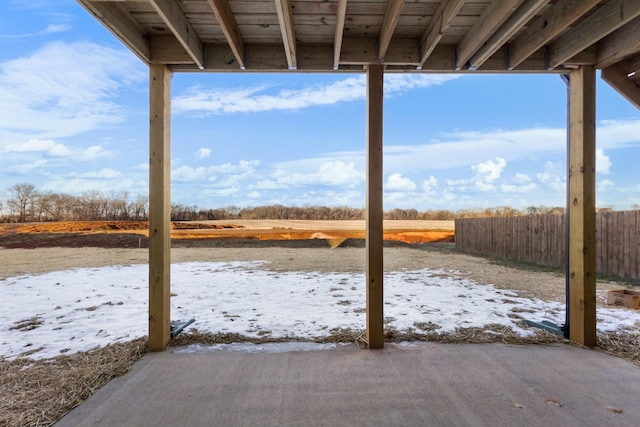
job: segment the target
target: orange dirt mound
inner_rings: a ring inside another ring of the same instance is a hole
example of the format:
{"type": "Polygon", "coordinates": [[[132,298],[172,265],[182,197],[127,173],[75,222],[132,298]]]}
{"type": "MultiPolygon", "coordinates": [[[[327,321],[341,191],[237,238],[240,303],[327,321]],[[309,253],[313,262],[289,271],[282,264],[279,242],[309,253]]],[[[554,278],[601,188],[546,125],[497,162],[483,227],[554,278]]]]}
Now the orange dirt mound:
{"type": "MultiPolygon", "coordinates": [[[[285,228],[259,229],[231,224],[217,224],[194,222],[172,222],[171,236],[175,239],[249,239],[268,240],[296,240],[323,239],[336,242],[351,238],[356,239],[365,239],[365,230],[324,230],[320,231],[285,228]]],[[[122,233],[148,236],[148,222],[144,221],[68,221],[64,222],[33,223],[25,224],[0,224],[0,236],[14,233],[19,234],[31,234],[64,233],[79,234],[122,233]]],[[[384,230],[384,239],[409,243],[444,242],[454,242],[454,230],[393,230],[384,230]]]]}

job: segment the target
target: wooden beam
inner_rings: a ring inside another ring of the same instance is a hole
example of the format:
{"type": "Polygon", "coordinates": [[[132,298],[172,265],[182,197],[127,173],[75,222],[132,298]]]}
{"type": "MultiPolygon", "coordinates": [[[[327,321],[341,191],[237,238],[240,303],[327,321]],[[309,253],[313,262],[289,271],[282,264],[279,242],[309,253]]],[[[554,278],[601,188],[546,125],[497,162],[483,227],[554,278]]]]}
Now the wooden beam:
{"type": "Polygon", "coordinates": [[[441,39],[464,4],[465,0],[442,0],[439,4],[433,16],[429,22],[426,29],[421,38],[420,45],[420,63],[424,64],[438,44],[441,39]]]}
{"type": "Polygon", "coordinates": [[[149,41],[146,39],[144,31],[119,4],[113,3],[102,3],[85,0],[78,0],[81,5],[124,44],[137,56],[144,62],[148,64],[151,62],[151,50],[149,41]]]}
{"type": "Polygon", "coordinates": [[[596,137],[595,68],[591,66],[583,66],[570,73],[570,99],[569,159],[570,163],[568,179],[571,205],[569,215],[570,240],[568,249],[569,253],[570,298],[569,302],[570,322],[570,339],[584,346],[591,347],[596,346],[596,274],[595,177],[596,137]]]}
{"type": "MultiPolygon", "coordinates": [[[[437,46],[422,67],[420,72],[416,68],[420,66],[420,54],[419,41],[415,39],[403,39],[393,38],[385,58],[385,73],[392,73],[396,72],[409,73],[423,72],[471,74],[504,73],[506,69],[504,52],[499,52],[488,59],[479,71],[461,70],[456,71],[453,66],[455,46],[437,46]]],[[[297,48],[298,64],[296,71],[305,72],[363,72],[368,64],[377,63],[377,38],[351,38],[345,37],[343,43],[340,56],[340,66],[338,70],[334,69],[335,50],[330,44],[320,46],[300,44],[297,48]]],[[[219,45],[208,44],[205,49],[206,55],[205,67],[202,71],[192,63],[184,64],[184,54],[180,54],[179,49],[163,51],[162,61],[171,64],[171,70],[175,72],[240,72],[230,48],[226,43],[219,45]],[[172,52],[175,56],[167,56],[172,52]]],[[[287,58],[281,44],[267,45],[247,44],[245,48],[246,68],[243,72],[288,72],[287,58]]],[[[562,66],[548,71],[546,66],[544,50],[535,53],[509,73],[533,73],[562,74],[572,70],[562,66]]]]}
{"type": "Polygon", "coordinates": [[[600,2],[600,0],[559,0],[513,41],[509,48],[509,65],[510,69],[516,67],[526,59],[526,58],[556,37],[600,2]]]}
{"type": "Polygon", "coordinates": [[[237,62],[241,69],[245,69],[245,50],[244,41],[241,34],[234,15],[230,7],[228,0],[209,0],[209,4],[213,10],[217,20],[237,62]]]}
{"type": "Polygon", "coordinates": [[[193,60],[175,37],[171,35],[165,36],[154,36],[150,37],[151,55],[151,64],[163,64],[172,65],[177,64],[192,65],[194,64],[193,60]]]}
{"type": "Polygon", "coordinates": [[[635,80],[639,78],[640,78],[640,55],[631,58],[627,60],[628,68],[629,72],[631,73],[635,73],[635,75],[631,76],[631,79],[635,80]]]}
{"type": "Polygon", "coordinates": [[[524,4],[513,14],[503,24],[469,60],[469,70],[475,70],[480,68],[482,64],[494,54],[524,26],[536,14],[551,0],[526,0],[524,4]]]}
{"type": "Polygon", "coordinates": [[[607,2],[595,12],[569,30],[552,43],[549,47],[549,66],[553,68],[565,62],[587,48],[594,44],[633,19],[640,16],[640,1],[636,0],[616,0],[607,2]]]}
{"type": "Polygon", "coordinates": [[[602,70],[601,75],[602,79],[608,83],[612,87],[625,98],[639,109],[640,109],[640,86],[633,80],[628,77],[628,71],[619,64],[614,64],[602,70]]]}
{"type": "Polygon", "coordinates": [[[483,45],[516,10],[522,4],[523,0],[493,0],[465,35],[458,45],[456,51],[456,69],[462,69],[473,54],[477,52],[483,45]]]}
{"type": "Polygon", "coordinates": [[[204,66],[204,49],[200,39],[176,1],[166,0],[149,0],[149,2],[173,34],[182,45],[197,66],[201,68],[204,66]]]}
{"type": "Polygon", "coordinates": [[[640,51],[640,17],[634,19],[622,27],[618,29],[602,40],[597,43],[597,60],[596,67],[603,69],[619,61],[640,51]]]}
{"type": "Polygon", "coordinates": [[[388,48],[404,4],[404,0],[389,0],[383,20],[378,40],[378,59],[383,62],[388,48]]]}
{"type": "Polygon", "coordinates": [[[296,69],[297,65],[296,44],[295,27],[293,19],[293,10],[291,4],[291,0],[275,0],[276,7],[286,56],[289,69],[296,69]]]}
{"type": "Polygon", "coordinates": [[[367,69],[366,124],[366,131],[367,145],[366,149],[367,167],[366,224],[366,337],[369,348],[375,349],[384,347],[383,281],[383,88],[384,66],[380,64],[370,64],[367,69]]]}
{"type": "Polygon", "coordinates": [[[170,130],[171,106],[171,72],[165,64],[151,64],[150,69],[150,110],[149,151],[149,350],[160,351],[165,349],[170,339],[170,216],[171,212],[170,187],[170,147],[171,143],[170,130]]]}
{"type": "Polygon", "coordinates": [[[338,0],[336,15],[336,24],[334,40],[334,50],[333,69],[336,70],[339,68],[342,45],[344,33],[344,28],[346,16],[347,0],[338,0]]]}

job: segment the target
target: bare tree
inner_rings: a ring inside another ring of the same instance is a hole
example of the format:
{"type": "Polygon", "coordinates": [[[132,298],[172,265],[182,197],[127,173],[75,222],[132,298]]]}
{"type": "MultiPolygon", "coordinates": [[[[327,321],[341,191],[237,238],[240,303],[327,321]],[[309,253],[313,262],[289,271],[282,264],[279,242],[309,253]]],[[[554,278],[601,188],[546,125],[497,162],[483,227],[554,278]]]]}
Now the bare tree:
{"type": "Polygon", "coordinates": [[[8,189],[9,195],[7,200],[7,204],[13,216],[17,218],[17,222],[26,222],[29,218],[29,209],[32,207],[36,193],[37,193],[34,185],[26,183],[18,183],[8,189]]]}

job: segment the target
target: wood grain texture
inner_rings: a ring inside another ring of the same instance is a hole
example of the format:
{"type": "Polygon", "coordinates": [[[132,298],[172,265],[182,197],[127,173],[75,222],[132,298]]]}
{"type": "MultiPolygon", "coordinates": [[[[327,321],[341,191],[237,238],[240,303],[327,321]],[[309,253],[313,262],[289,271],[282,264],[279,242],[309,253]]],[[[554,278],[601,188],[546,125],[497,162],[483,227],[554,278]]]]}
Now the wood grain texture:
{"type": "Polygon", "coordinates": [[[153,351],[165,350],[170,338],[170,218],[171,208],[170,185],[170,155],[171,137],[170,133],[171,99],[171,73],[166,65],[150,65],[150,95],[149,166],[149,348],[153,351]]]}

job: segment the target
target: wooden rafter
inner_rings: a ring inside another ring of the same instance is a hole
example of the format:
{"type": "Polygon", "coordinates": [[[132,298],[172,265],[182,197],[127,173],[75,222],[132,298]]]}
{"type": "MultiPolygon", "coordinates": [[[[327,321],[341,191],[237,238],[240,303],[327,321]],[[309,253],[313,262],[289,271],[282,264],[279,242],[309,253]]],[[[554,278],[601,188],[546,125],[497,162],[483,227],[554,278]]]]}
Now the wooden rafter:
{"type": "Polygon", "coordinates": [[[481,67],[484,62],[488,59],[520,30],[537,13],[550,1],[548,0],[526,0],[505,22],[469,60],[469,70],[475,70],[481,67]]]}
{"type": "Polygon", "coordinates": [[[289,69],[296,69],[297,65],[296,44],[295,27],[293,19],[293,11],[291,5],[291,0],[275,0],[276,7],[286,56],[289,69]]]}
{"type": "Polygon", "coordinates": [[[549,67],[555,67],[563,63],[597,42],[636,17],[640,16],[640,1],[636,0],[614,0],[606,3],[595,12],[582,21],[565,33],[551,44],[549,48],[549,67]]]}
{"type": "Polygon", "coordinates": [[[623,68],[621,64],[614,64],[602,70],[601,75],[602,79],[604,80],[625,98],[639,109],[640,109],[640,86],[633,80],[628,77],[629,70],[623,68]]]}
{"type": "Polygon", "coordinates": [[[597,68],[606,68],[615,63],[631,55],[640,51],[640,16],[629,22],[624,26],[613,32],[601,41],[597,43],[597,68]]]}
{"type": "Polygon", "coordinates": [[[590,10],[600,2],[600,0],[559,0],[521,34],[518,37],[509,47],[509,68],[517,67],[521,63],[528,57],[563,32],[569,26],[590,10]]]}
{"type": "Polygon", "coordinates": [[[236,60],[241,69],[245,69],[245,50],[244,41],[239,29],[234,15],[230,7],[228,0],[208,0],[211,7],[236,60]]]}
{"type": "Polygon", "coordinates": [[[183,12],[175,1],[165,0],[148,0],[151,5],[181,44],[198,67],[204,68],[204,49],[201,41],[196,32],[191,25],[183,12]]]}
{"type": "Polygon", "coordinates": [[[378,40],[378,57],[380,61],[384,61],[384,59],[396,26],[405,1],[406,0],[390,0],[387,6],[378,40]]]}
{"type": "Polygon", "coordinates": [[[151,50],[149,40],[144,37],[144,33],[142,29],[122,8],[118,3],[100,3],[87,0],[79,0],[80,4],[89,12],[94,16],[110,31],[128,47],[135,54],[144,62],[148,64],[151,63],[151,50]]]}
{"type": "Polygon", "coordinates": [[[421,64],[424,64],[438,44],[441,39],[464,4],[466,0],[445,0],[441,1],[421,38],[420,45],[420,50],[421,64]]]}
{"type": "Polygon", "coordinates": [[[333,69],[336,70],[339,68],[342,45],[344,33],[344,28],[346,16],[347,0],[338,0],[336,15],[336,24],[334,40],[334,48],[333,69]]]}
{"type": "Polygon", "coordinates": [[[493,0],[477,20],[457,46],[456,55],[456,69],[462,69],[472,56],[516,10],[522,4],[523,0],[493,0]]]}

